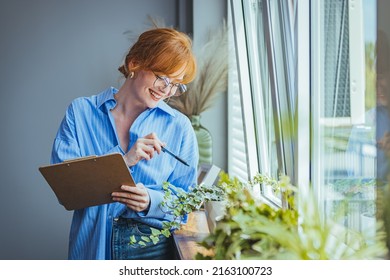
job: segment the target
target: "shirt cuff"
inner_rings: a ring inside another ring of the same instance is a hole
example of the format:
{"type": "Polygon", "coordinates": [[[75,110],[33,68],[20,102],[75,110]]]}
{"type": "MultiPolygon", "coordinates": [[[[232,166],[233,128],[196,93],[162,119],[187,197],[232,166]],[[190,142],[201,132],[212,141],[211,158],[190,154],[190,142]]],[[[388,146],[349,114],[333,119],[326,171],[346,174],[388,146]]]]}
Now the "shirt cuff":
{"type": "Polygon", "coordinates": [[[162,209],[161,205],[160,205],[163,200],[164,194],[159,191],[151,189],[148,189],[149,196],[150,200],[150,204],[148,210],[143,211],[137,213],[139,217],[148,217],[162,219],[166,218],[166,217],[168,213],[165,213],[162,209]]]}

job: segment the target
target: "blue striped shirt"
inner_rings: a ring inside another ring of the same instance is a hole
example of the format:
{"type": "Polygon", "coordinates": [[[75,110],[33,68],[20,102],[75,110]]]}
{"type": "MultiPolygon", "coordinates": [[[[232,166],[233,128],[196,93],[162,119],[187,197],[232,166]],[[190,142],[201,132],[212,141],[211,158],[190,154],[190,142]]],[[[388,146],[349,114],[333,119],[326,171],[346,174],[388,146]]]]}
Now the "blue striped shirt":
{"type": "MultiPolygon", "coordinates": [[[[69,247],[69,259],[111,259],[111,243],[112,223],[113,219],[120,216],[135,219],[154,227],[161,228],[162,222],[171,220],[172,216],[162,211],[159,206],[163,199],[162,183],[168,182],[177,187],[187,190],[196,183],[198,156],[198,148],[194,131],[188,118],[163,102],[159,102],[157,107],[148,109],[139,115],[130,128],[130,148],[135,143],[137,139],[153,132],[165,143],[170,150],[188,162],[190,167],[184,165],[166,153],[157,154],[150,160],[142,160],[130,169],[136,183],[141,182],[147,187],[150,197],[150,209],[146,212],[136,212],[117,202],[74,211],[70,232],[69,247]]],[[[54,141],[51,159],[52,164],[74,158],[92,155],[103,155],[118,152],[124,156],[125,152],[121,149],[114,120],[110,110],[116,106],[114,95],[118,90],[114,88],[110,88],[97,95],[77,98],[68,107],[54,141]]]]}

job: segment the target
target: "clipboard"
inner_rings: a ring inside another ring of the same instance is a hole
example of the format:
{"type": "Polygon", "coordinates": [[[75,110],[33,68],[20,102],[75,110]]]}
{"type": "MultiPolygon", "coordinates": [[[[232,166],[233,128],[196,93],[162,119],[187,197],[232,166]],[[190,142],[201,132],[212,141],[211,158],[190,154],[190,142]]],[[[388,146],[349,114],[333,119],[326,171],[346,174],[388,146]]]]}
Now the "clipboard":
{"type": "Polygon", "coordinates": [[[115,153],[110,155],[81,157],[73,160],[65,161],[61,163],[43,166],[39,167],[39,170],[50,186],[61,204],[68,210],[75,210],[87,207],[110,203],[113,202],[111,195],[112,192],[121,191],[121,185],[125,185],[136,186],[128,168],[121,154],[115,153]]]}

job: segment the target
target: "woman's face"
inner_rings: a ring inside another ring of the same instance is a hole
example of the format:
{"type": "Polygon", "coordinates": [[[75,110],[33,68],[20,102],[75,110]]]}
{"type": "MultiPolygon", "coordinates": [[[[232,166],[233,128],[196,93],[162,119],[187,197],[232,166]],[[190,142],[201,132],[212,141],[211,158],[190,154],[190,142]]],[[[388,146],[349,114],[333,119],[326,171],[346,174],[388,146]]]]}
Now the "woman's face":
{"type": "Polygon", "coordinates": [[[143,101],[148,108],[152,108],[156,107],[159,102],[171,96],[171,91],[173,85],[179,83],[183,80],[184,74],[181,73],[184,71],[184,66],[176,72],[171,75],[171,77],[164,75],[157,74],[158,76],[152,71],[148,71],[142,70],[138,72],[135,80],[136,90],[137,95],[139,99],[143,101]],[[161,77],[168,78],[167,82],[171,82],[168,86],[164,86],[164,84],[161,77]],[[174,76],[176,78],[170,78],[174,76]]]}

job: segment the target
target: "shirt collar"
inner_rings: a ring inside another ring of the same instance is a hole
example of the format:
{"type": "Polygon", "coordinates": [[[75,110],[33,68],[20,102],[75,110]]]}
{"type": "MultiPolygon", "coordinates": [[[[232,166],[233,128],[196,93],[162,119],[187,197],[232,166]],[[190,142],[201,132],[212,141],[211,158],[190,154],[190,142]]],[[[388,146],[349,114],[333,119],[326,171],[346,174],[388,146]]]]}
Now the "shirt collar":
{"type": "Polygon", "coordinates": [[[111,104],[111,105],[109,109],[113,108],[116,104],[116,101],[114,97],[114,94],[118,92],[117,88],[111,87],[109,88],[108,88],[99,94],[97,96],[97,108],[103,109],[105,107],[101,108],[103,104],[107,103],[107,105],[111,104]],[[115,102],[110,102],[113,101],[115,102]]]}
{"type": "MultiPolygon", "coordinates": [[[[111,87],[100,93],[97,97],[97,108],[103,109],[111,109],[115,107],[116,103],[114,96],[118,91],[115,87],[111,87]],[[103,107],[102,107],[105,103],[107,105],[103,107]]],[[[169,106],[166,102],[162,101],[155,107],[165,112],[174,117],[176,116],[175,110],[169,106]]]]}
{"type": "Polygon", "coordinates": [[[157,106],[156,108],[158,108],[169,114],[174,117],[176,116],[175,110],[171,107],[164,101],[160,101],[157,106]]]}

